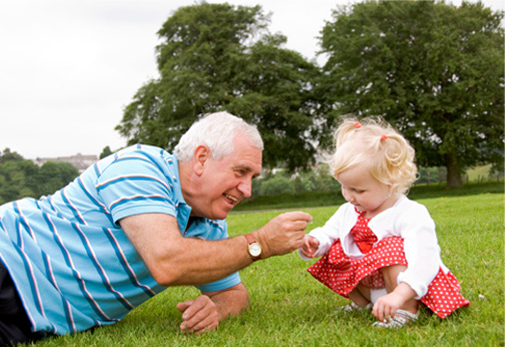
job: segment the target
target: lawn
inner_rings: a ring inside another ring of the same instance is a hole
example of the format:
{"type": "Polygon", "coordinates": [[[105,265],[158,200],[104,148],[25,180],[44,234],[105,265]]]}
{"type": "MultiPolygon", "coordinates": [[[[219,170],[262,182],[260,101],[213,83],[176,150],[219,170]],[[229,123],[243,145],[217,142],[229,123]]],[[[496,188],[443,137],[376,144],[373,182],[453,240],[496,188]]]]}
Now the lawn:
{"type": "MultiPolygon", "coordinates": [[[[317,282],[305,270],[312,262],[304,262],[295,253],[258,262],[240,272],[242,280],[249,289],[251,300],[251,308],[239,317],[230,318],[221,324],[216,332],[198,336],[188,336],[179,332],[180,314],[174,306],[179,302],[196,296],[198,292],[192,287],[171,288],[133,311],[120,323],[71,336],[58,337],[39,342],[38,346],[323,346],[504,346],[504,193],[483,193],[485,194],[428,197],[416,200],[426,205],[437,224],[437,232],[444,262],[458,278],[462,286],[462,294],[471,301],[471,306],[460,310],[443,321],[422,308],[419,320],[406,328],[394,331],[376,329],[371,326],[375,318],[368,312],[347,313],[335,312],[337,308],[348,302],[317,282]]],[[[281,211],[235,213],[230,215],[228,219],[231,236],[256,230],[281,211]]],[[[313,216],[314,222],[307,231],[321,225],[333,214],[338,206],[301,208],[313,216]]]]}

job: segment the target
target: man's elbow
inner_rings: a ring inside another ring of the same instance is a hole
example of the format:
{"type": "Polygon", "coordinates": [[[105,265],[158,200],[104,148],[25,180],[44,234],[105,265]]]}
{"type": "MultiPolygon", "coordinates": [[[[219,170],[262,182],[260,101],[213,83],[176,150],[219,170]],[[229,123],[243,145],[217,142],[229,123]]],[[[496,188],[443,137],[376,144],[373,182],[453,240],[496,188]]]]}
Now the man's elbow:
{"type": "Polygon", "coordinates": [[[182,278],[183,278],[182,271],[178,271],[175,267],[166,268],[162,266],[149,267],[151,275],[158,284],[166,287],[185,284],[181,282],[182,278]]]}

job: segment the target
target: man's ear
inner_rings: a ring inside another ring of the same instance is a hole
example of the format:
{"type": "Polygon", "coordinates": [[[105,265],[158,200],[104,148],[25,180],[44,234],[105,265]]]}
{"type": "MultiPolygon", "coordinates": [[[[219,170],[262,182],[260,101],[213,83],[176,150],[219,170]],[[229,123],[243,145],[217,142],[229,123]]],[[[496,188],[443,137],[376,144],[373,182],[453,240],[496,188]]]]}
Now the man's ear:
{"type": "Polygon", "coordinates": [[[203,173],[204,169],[207,162],[210,158],[211,157],[210,150],[207,146],[203,145],[199,145],[195,150],[193,156],[193,162],[194,172],[200,177],[203,173]]]}

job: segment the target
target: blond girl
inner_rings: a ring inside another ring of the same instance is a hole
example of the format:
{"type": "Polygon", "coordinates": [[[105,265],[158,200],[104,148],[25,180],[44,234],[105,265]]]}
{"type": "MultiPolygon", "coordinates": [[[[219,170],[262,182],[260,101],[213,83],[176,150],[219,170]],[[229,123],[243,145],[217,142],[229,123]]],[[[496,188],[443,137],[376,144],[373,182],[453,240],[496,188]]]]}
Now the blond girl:
{"type": "Polygon", "coordinates": [[[461,288],[456,278],[442,262],[433,219],[424,206],[407,198],[407,191],[416,178],[417,170],[414,160],[414,151],[405,138],[384,121],[369,118],[360,122],[348,119],[343,122],[335,133],[336,149],[328,161],[334,176],[341,185],[342,194],[348,203],[341,206],[323,227],[314,229],[305,237],[303,246],[298,251],[304,260],[323,256],[308,269],[316,279],[340,295],[353,301],[344,307],[345,311],[368,308],[378,320],[373,326],[398,328],[418,317],[418,307],[421,302],[443,319],[460,307],[470,304],[459,292],[461,288]]]}

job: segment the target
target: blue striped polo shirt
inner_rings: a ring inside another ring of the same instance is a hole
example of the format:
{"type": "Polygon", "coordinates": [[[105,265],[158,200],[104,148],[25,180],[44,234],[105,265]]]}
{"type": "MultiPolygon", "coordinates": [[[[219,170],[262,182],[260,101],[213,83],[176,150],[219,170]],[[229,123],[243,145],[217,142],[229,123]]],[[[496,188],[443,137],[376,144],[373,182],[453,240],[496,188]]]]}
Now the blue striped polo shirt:
{"type": "MultiPolygon", "coordinates": [[[[228,238],[226,221],[200,218],[193,222],[185,232],[191,209],[184,201],[180,185],[177,158],[158,147],[135,145],[99,161],[68,185],[52,195],[43,197],[38,200],[27,198],[0,206],[0,258],[10,273],[35,331],[45,331],[55,334],[73,333],[94,327],[118,322],[132,309],[167,288],[155,281],[118,223],[124,217],[145,213],[164,213],[174,216],[184,237],[198,237],[211,240],[228,238]]],[[[238,272],[223,279],[197,288],[203,291],[215,291],[225,289],[240,283],[238,272]]]]}

